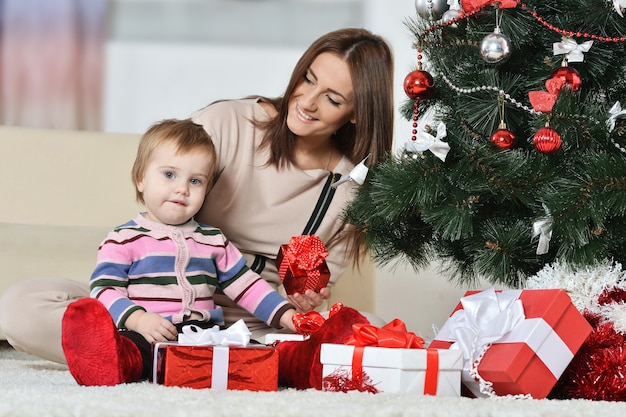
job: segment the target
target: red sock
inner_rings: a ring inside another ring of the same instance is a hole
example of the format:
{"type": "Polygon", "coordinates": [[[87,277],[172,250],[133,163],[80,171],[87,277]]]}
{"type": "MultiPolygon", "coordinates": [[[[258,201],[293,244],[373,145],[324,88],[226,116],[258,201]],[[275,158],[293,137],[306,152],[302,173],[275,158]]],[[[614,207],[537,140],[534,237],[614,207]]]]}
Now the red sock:
{"type": "Polygon", "coordinates": [[[137,382],[141,377],[143,364],[140,352],[136,345],[128,339],[121,336],[108,311],[98,300],[91,298],[83,298],[69,305],[63,317],[62,324],[62,344],[70,372],[77,382],[81,385],[92,386],[101,385],[110,386],[130,382],[137,382]]]}

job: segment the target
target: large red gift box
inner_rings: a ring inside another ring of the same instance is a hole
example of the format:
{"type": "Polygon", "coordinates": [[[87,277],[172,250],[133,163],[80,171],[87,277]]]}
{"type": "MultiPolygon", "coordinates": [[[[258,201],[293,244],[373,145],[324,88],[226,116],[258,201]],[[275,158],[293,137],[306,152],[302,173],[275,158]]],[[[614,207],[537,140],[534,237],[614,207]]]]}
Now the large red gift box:
{"type": "Polygon", "coordinates": [[[155,343],[154,350],[154,363],[153,382],[161,385],[195,388],[208,388],[220,390],[278,391],[278,353],[274,348],[265,346],[253,347],[237,347],[198,345],[185,345],[174,342],[155,343]]]}
{"type": "Polygon", "coordinates": [[[541,399],[548,395],[591,331],[591,326],[573,304],[567,293],[560,289],[514,290],[496,291],[492,289],[483,291],[471,291],[465,294],[429,347],[459,349],[464,352],[464,365],[462,379],[465,390],[464,395],[477,397],[513,395],[521,395],[541,399]]]}
{"type": "Polygon", "coordinates": [[[289,243],[281,245],[276,259],[276,265],[285,290],[287,294],[302,293],[309,289],[318,292],[327,285],[330,278],[330,272],[325,259],[328,254],[327,250],[322,241],[316,235],[302,235],[292,237],[289,243]]]}

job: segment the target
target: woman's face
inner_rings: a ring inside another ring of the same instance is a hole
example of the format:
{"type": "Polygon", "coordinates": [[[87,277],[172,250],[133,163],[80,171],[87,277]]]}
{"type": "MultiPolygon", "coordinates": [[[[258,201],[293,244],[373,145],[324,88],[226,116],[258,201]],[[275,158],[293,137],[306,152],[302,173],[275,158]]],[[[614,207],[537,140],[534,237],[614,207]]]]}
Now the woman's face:
{"type": "Polygon", "coordinates": [[[289,107],[287,119],[287,125],[291,132],[301,138],[326,139],[347,122],[355,122],[354,111],[355,107],[352,81],[349,65],[337,55],[329,52],[324,52],[317,56],[313,61],[300,82],[289,99],[289,107]]]}

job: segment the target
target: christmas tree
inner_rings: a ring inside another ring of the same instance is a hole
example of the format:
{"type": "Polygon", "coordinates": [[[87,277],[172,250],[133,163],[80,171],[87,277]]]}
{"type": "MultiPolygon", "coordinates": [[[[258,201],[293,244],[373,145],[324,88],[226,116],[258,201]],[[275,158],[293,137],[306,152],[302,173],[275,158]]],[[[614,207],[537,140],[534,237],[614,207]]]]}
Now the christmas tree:
{"type": "Polygon", "coordinates": [[[517,288],[545,266],[558,261],[574,266],[589,266],[607,260],[623,264],[626,255],[626,119],[620,103],[626,104],[626,33],[625,0],[501,1],[464,0],[460,1],[416,0],[416,14],[403,22],[415,37],[416,67],[403,81],[407,99],[401,111],[414,123],[401,150],[370,170],[368,179],[346,211],[347,220],[364,229],[376,262],[383,265],[394,260],[405,260],[418,270],[437,260],[450,280],[468,284],[480,279],[517,288]]]}

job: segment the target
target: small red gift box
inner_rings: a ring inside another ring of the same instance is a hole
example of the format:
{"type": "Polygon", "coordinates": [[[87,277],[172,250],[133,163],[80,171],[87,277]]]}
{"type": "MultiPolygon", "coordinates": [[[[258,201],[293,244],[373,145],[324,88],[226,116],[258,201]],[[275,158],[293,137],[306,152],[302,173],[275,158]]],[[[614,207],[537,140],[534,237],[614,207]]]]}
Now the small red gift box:
{"type": "Polygon", "coordinates": [[[309,289],[319,292],[322,288],[326,287],[330,278],[330,273],[325,259],[328,255],[328,252],[322,241],[314,235],[293,236],[288,244],[281,245],[276,260],[276,265],[285,290],[287,294],[302,293],[309,289]]]}
{"type": "Polygon", "coordinates": [[[463,351],[465,363],[462,378],[466,396],[479,396],[528,395],[540,400],[548,395],[593,328],[571,302],[570,298],[564,290],[558,289],[532,290],[514,290],[496,291],[491,289],[483,291],[474,291],[466,293],[429,347],[459,349],[463,351]]]}
{"type": "Polygon", "coordinates": [[[208,388],[220,390],[278,391],[278,353],[274,348],[265,346],[256,347],[235,347],[200,345],[182,345],[175,342],[165,342],[154,344],[154,357],[153,382],[161,385],[195,388],[208,388]]]}

